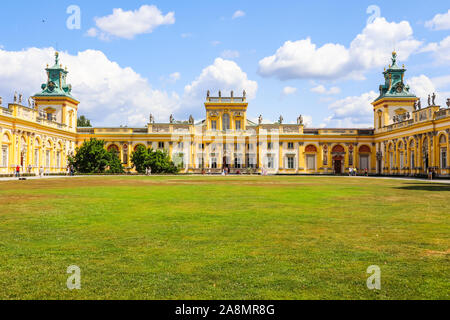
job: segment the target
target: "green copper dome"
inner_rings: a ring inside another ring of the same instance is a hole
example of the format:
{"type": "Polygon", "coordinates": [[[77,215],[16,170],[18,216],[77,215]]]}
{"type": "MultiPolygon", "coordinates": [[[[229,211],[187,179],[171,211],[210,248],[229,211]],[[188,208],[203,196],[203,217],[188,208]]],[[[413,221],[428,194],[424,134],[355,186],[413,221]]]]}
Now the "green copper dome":
{"type": "Polygon", "coordinates": [[[377,101],[383,98],[388,97],[398,98],[401,97],[412,98],[416,97],[414,94],[410,93],[410,87],[404,83],[404,76],[406,69],[397,65],[397,53],[393,51],[392,56],[392,65],[389,66],[389,69],[383,72],[385,80],[385,84],[379,86],[380,96],[374,101],[377,101]]]}
{"type": "Polygon", "coordinates": [[[63,69],[59,62],[59,54],[57,51],[55,54],[55,65],[51,67],[46,68],[48,78],[46,83],[41,85],[42,91],[34,96],[37,97],[47,97],[45,96],[54,97],[68,97],[76,100],[71,94],[72,89],[71,85],[66,83],[68,71],[63,69]]]}

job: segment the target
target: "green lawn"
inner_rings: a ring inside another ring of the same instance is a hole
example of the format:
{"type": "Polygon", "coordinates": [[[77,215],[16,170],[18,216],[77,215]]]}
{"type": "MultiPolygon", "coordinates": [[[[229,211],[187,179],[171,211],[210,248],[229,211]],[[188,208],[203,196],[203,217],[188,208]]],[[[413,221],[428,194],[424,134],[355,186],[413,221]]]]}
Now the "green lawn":
{"type": "Polygon", "coordinates": [[[181,177],[110,177],[0,182],[0,299],[450,299],[450,258],[450,185],[414,181],[353,178],[287,177],[181,177]],[[81,267],[82,289],[70,291],[66,288],[67,268],[70,264],[81,267]],[[381,267],[381,291],[371,291],[366,287],[367,269],[371,264],[381,267]]]}

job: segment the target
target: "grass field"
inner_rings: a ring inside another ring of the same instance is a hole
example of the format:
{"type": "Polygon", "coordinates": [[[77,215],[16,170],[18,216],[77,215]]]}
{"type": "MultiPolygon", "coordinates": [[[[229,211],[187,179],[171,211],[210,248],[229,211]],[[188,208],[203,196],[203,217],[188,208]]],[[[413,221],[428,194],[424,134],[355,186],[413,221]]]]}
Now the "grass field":
{"type": "Polygon", "coordinates": [[[255,177],[110,177],[0,182],[0,299],[439,299],[450,299],[450,185],[416,181],[352,178],[291,177],[255,177]],[[67,268],[70,264],[81,267],[82,289],[70,291],[66,288],[67,268]],[[381,267],[381,291],[371,291],[366,288],[367,269],[371,264],[381,267]]]}

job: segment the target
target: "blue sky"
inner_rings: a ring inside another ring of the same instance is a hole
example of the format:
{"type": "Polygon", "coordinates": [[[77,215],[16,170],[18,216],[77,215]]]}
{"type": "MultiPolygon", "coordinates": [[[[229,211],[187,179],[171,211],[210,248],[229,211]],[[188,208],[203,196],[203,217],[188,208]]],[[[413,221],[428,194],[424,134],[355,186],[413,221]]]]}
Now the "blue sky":
{"type": "Polygon", "coordinates": [[[55,1],[45,0],[34,2],[18,0],[2,3],[0,14],[0,96],[8,103],[16,90],[30,96],[36,92],[45,80],[44,65],[51,62],[51,51],[57,47],[62,53],[61,62],[68,65],[70,82],[74,85],[74,94],[81,101],[79,113],[87,115],[98,126],[145,125],[150,111],[161,121],[167,121],[171,112],[179,119],[187,119],[191,113],[198,119],[204,116],[203,99],[207,88],[240,91],[244,87],[250,93],[249,118],[257,118],[261,113],[266,121],[275,121],[281,113],[287,122],[293,122],[300,113],[307,117],[309,126],[343,127],[348,126],[366,127],[371,125],[370,103],[383,79],[381,74],[394,47],[399,53],[400,63],[406,63],[408,79],[413,90],[424,97],[431,91],[437,91],[441,104],[450,96],[450,37],[450,18],[448,1],[314,1],[55,1]],[[81,30],[70,30],[66,27],[67,7],[77,5],[81,10],[81,30]],[[380,17],[368,26],[367,21],[372,14],[366,10],[371,4],[380,8],[380,17]],[[115,7],[136,17],[126,22],[120,14],[112,15],[115,7]],[[139,11],[144,6],[156,6],[159,12],[156,16],[139,11]],[[147,22],[153,26],[146,29],[147,22]]]}

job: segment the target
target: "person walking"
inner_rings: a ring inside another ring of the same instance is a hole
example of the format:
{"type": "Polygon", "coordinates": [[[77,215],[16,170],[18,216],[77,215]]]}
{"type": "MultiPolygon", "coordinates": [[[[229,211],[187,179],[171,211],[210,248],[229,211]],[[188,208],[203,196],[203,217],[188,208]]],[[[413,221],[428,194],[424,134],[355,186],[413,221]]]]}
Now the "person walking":
{"type": "Polygon", "coordinates": [[[44,171],[43,167],[40,167],[39,170],[39,174],[40,178],[42,178],[44,173],[44,171]]]}
{"type": "Polygon", "coordinates": [[[74,176],[74,171],[75,173],[74,168],[74,167],[71,163],[70,168],[70,175],[73,176],[74,176]]]}
{"type": "Polygon", "coordinates": [[[19,177],[20,177],[20,167],[18,164],[16,167],[16,175],[14,176],[19,177]]]}

